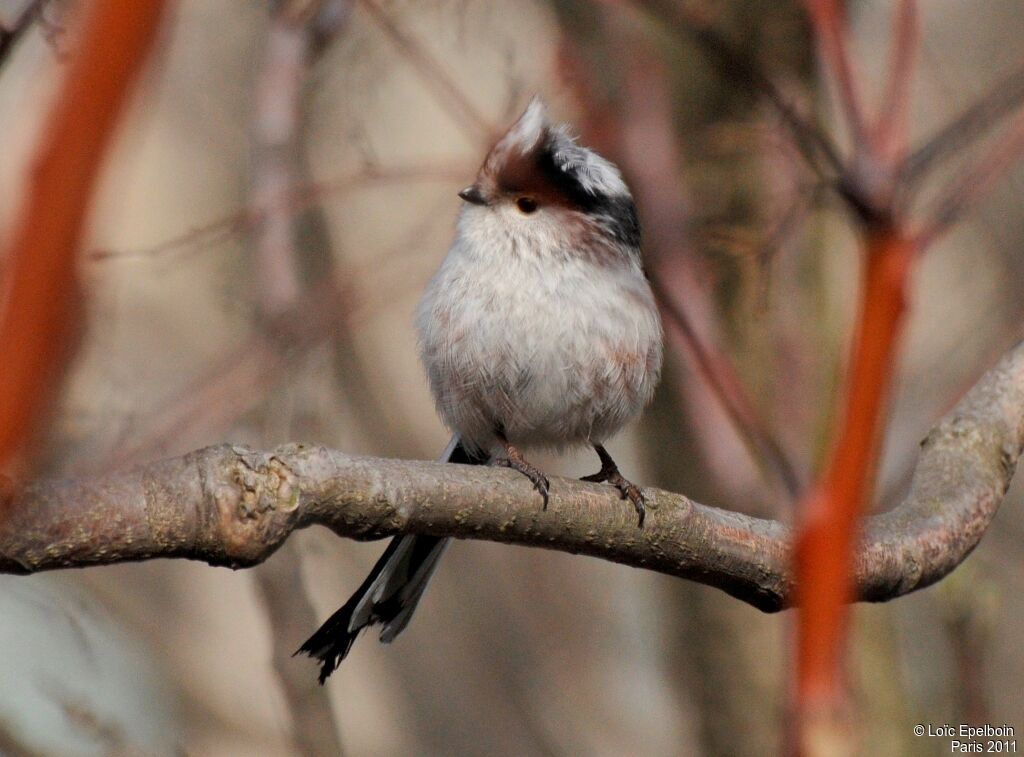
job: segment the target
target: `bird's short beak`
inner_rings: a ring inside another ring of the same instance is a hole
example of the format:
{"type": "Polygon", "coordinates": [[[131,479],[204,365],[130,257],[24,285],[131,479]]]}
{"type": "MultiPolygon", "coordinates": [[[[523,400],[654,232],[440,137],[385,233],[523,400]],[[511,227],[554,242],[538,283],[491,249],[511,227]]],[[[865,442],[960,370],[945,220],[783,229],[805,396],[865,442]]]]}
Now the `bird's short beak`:
{"type": "Polygon", "coordinates": [[[487,205],[487,200],[478,186],[474,184],[461,190],[458,194],[460,198],[469,203],[476,205],[487,205]]]}

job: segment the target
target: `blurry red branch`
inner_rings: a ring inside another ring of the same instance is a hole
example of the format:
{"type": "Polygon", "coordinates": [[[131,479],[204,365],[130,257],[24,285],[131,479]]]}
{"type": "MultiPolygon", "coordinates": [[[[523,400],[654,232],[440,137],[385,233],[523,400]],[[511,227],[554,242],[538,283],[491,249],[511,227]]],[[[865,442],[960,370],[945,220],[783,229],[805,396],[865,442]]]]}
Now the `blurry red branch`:
{"type": "Polygon", "coordinates": [[[839,100],[847,126],[851,129],[855,144],[860,145],[865,143],[866,125],[858,85],[847,48],[845,32],[845,5],[842,0],[805,0],[804,4],[807,8],[822,56],[829,66],[837,84],[839,100]]]}
{"type": "Polygon", "coordinates": [[[839,0],[806,0],[817,40],[836,84],[846,125],[853,136],[853,156],[849,166],[840,172],[840,189],[864,238],[864,269],[846,393],[825,469],[802,505],[794,555],[799,605],[795,697],[797,751],[816,752],[820,725],[835,739],[840,730],[845,699],[842,666],[849,612],[846,606],[854,590],[851,569],[861,519],[871,501],[880,443],[885,428],[886,402],[898,354],[898,340],[904,320],[911,263],[915,256],[955,222],[970,203],[1018,160],[1024,148],[1024,120],[1018,115],[987,154],[971,163],[943,190],[916,232],[906,212],[921,177],[942,159],[981,136],[998,118],[1014,110],[1024,98],[1020,72],[1013,75],[902,162],[906,147],[907,98],[917,37],[917,9],[914,0],[904,0],[897,9],[891,65],[879,118],[870,128],[866,126],[855,74],[848,53],[843,9],[839,0]]]}
{"type": "Polygon", "coordinates": [[[895,12],[892,51],[887,80],[882,102],[873,130],[872,139],[876,153],[888,160],[901,160],[905,151],[910,108],[910,88],[919,40],[919,20],[916,0],[899,0],[895,12]]]}
{"type": "Polygon", "coordinates": [[[0,334],[5,356],[0,373],[0,468],[7,470],[23,442],[33,433],[56,385],[59,363],[69,350],[80,294],[76,265],[82,230],[99,167],[130,86],[154,38],[162,8],[162,2],[138,3],[128,0],[99,0],[81,7],[85,18],[78,49],[72,61],[45,129],[27,183],[25,200],[2,257],[5,267],[4,298],[0,334]]]}
{"type": "MultiPolygon", "coordinates": [[[[863,271],[856,326],[839,420],[831,434],[825,468],[803,502],[794,563],[802,609],[798,626],[795,705],[799,729],[797,748],[810,748],[808,716],[843,702],[842,661],[857,540],[872,493],[881,440],[886,424],[886,401],[897,361],[912,259],[960,217],[1024,152],[1024,117],[1018,116],[980,159],[968,161],[917,223],[910,215],[922,179],[943,161],[978,141],[1024,102],[1024,68],[1013,73],[919,148],[909,153],[907,142],[909,97],[920,30],[916,0],[900,0],[895,7],[891,56],[876,117],[871,119],[863,99],[864,85],[851,54],[843,0],[804,0],[815,42],[839,104],[840,116],[853,144],[847,155],[841,154],[819,122],[802,114],[784,95],[753,54],[732,43],[716,26],[712,11],[697,3],[635,0],[630,4],[643,8],[669,28],[694,41],[716,71],[744,89],[760,94],[777,111],[793,142],[808,163],[843,200],[863,244],[863,271]]],[[[670,305],[693,299],[678,279],[659,283],[670,333],[673,325],[683,334],[699,367],[728,411],[732,423],[775,468],[785,471],[785,456],[756,417],[744,411],[743,395],[734,401],[729,372],[717,362],[704,332],[693,327],[693,318],[670,305]]],[[[661,148],[654,168],[622,160],[636,186],[639,205],[651,207],[650,198],[676,197],[675,209],[660,201],[651,217],[677,219],[685,210],[676,190],[680,172],[663,167],[661,148]]],[[[650,249],[677,247],[667,259],[678,258],[684,223],[663,231],[654,226],[650,249]]],[[[634,121],[644,117],[646,101],[633,101],[627,109],[634,121]]],[[[665,144],[646,123],[644,149],[665,144]]],[[[835,738],[838,720],[827,714],[824,724],[835,738]]],[[[635,66],[644,53],[637,49],[621,67],[635,66]]],[[[627,133],[628,120],[601,133],[627,133]]],[[[647,85],[644,96],[659,98],[647,85]]],[[[614,109],[586,109],[606,115],[614,109]]]]}
{"type": "Polygon", "coordinates": [[[850,603],[854,595],[854,554],[862,519],[871,499],[886,415],[886,405],[897,356],[898,339],[904,322],[910,265],[918,248],[893,205],[897,190],[896,156],[904,152],[906,102],[916,36],[916,3],[906,0],[899,9],[886,91],[877,121],[869,128],[861,99],[860,86],[849,53],[843,0],[805,0],[819,49],[835,84],[843,118],[853,140],[852,160],[840,173],[840,192],[848,202],[863,239],[863,271],[846,390],[824,470],[801,503],[793,555],[798,611],[793,709],[796,728],[791,745],[797,754],[826,753],[824,745],[841,738],[846,705],[842,666],[850,603]]]}
{"type": "MultiPolygon", "coordinates": [[[[76,481],[39,482],[20,491],[20,505],[0,528],[0,572],[21,573],[167,557],[201,560],[212,564],[246,567],[266,560],[294,530],[319,523],[350,539],[376,539],[399,533],[425,533],[527,545],[589,555],[706,583],[768,612],[794,602],[789,560],[792,533],[786,525],[698,504],[682,495],[648,488],[648,518],[642,530],[611,488],[567,479],[554,479],[549,509],[542,510],[532,490],[512,472],[491,468],[352,456],[319,447],[288,445],[266,453],[222,444],[125,472],[76,481]]],[[[909,494],[893,511],[868,519],[852,564],[856,597],[882,602],[936,582],[960,564],[982,538],[1008,486],[1024,443],[1024,347],[1021,343],[990,371],[925,439],[909,494]]]]}
{"type": "Polygon", "coordinates": [[[892,375],[898,338],[905,317],[908,271],[915,249],[912,242],[900,236],[898,231],[886,227],[871,230],[865,242],[866,269],[861,287],[860,308],[852,354],[848,389],[834,446],[823,473],[803,504],[795,552],[797,600],[801,607],[798,623],[798,698],[805,704],[830,699],[837,693],[836,672],[839,668],[846,625],[846,604],[851,598],[851,571],[859,521],[870,498],[883,424],[885,406],[892,375]]]}

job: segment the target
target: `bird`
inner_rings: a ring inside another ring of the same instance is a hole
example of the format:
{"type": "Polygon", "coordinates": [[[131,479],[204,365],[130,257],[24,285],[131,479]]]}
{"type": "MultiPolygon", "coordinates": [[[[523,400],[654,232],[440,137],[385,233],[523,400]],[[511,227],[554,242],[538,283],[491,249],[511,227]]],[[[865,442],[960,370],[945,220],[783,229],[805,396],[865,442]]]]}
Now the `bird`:
{"type": "MultiPolygon", "coordinates": [[[[603,443],[640,413],[652,398],[662,370],[663,331],[656,303],[642,264],[640,227],[633,197],[617,166],[574,139],[566,125],[553,123],[542,99],[534,97],[521,115],[489,150],[473,183],[458,193],[462,201],[453,244],[420,300],[416,315],[420,355],[439,416],[454,435],[440,458],[444,462],[509,467],[527,478],[546,509],[551,487],[548,477],[525,458],[524,449],[562,450],[590,445],[600,458],[601,470],[581,480],[611,484],[634,508],[641,529],[646,513],[643,491],[623,476],[603,443]]],[[[363,629],[381,624],[380,641],[388,644],[405,629],[451,539],[411,533],[395,537],[358,590],[298,651],[320,661],[320,684],[338,667],[363,629]]]]}

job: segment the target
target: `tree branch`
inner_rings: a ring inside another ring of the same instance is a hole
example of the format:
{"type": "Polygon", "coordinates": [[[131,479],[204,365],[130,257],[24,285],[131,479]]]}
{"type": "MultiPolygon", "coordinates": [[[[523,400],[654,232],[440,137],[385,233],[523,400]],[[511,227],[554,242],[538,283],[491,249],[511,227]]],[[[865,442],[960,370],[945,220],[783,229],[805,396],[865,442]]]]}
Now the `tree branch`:
{"type": "MultiPolygon", "coordinates": [[[[647,489],[649,515],[644,529],[637,529],[632,512],[609,487],[555,478],[550,505],[545,512],[533,492],[515,473],[501,469],[353,456],[320,447],[289,444],[267,453],[224,444],[91,480],[39,482],[20,491],[19,505],[0,527],[0,572],[19,574],[164,557],[193,559],[239,569],[265,561],[294,530],[320,523],[343,537],[365,540],[412,532],[513,543],[593,556],[713,585],[764,611],[781,610],[792,603],[792,578],[788,568],[791,530],[783,524],[699,504],[679,494],[647,489]]],[[[867,519],[854,570],[858,597],[867,601],[885,601],[934,583],[957,567],[980,541],[1007,489],[1024,442],[1024,341],[1009,352],[925,439],[909,494],[893,511],[867,519]]]]}

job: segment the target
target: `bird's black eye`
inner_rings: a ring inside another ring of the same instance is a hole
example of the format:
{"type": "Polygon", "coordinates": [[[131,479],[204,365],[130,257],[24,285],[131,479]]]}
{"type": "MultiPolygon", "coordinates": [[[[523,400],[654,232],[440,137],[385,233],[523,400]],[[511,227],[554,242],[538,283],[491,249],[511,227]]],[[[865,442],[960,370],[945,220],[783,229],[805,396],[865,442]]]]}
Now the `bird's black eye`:
{"type": "Polygon", "coordinates": [[[517,208],[524,214],[531,214],[537,210],[538,204],[534,198],[526,196],[521,196],[516,201],[517,208]]]}

